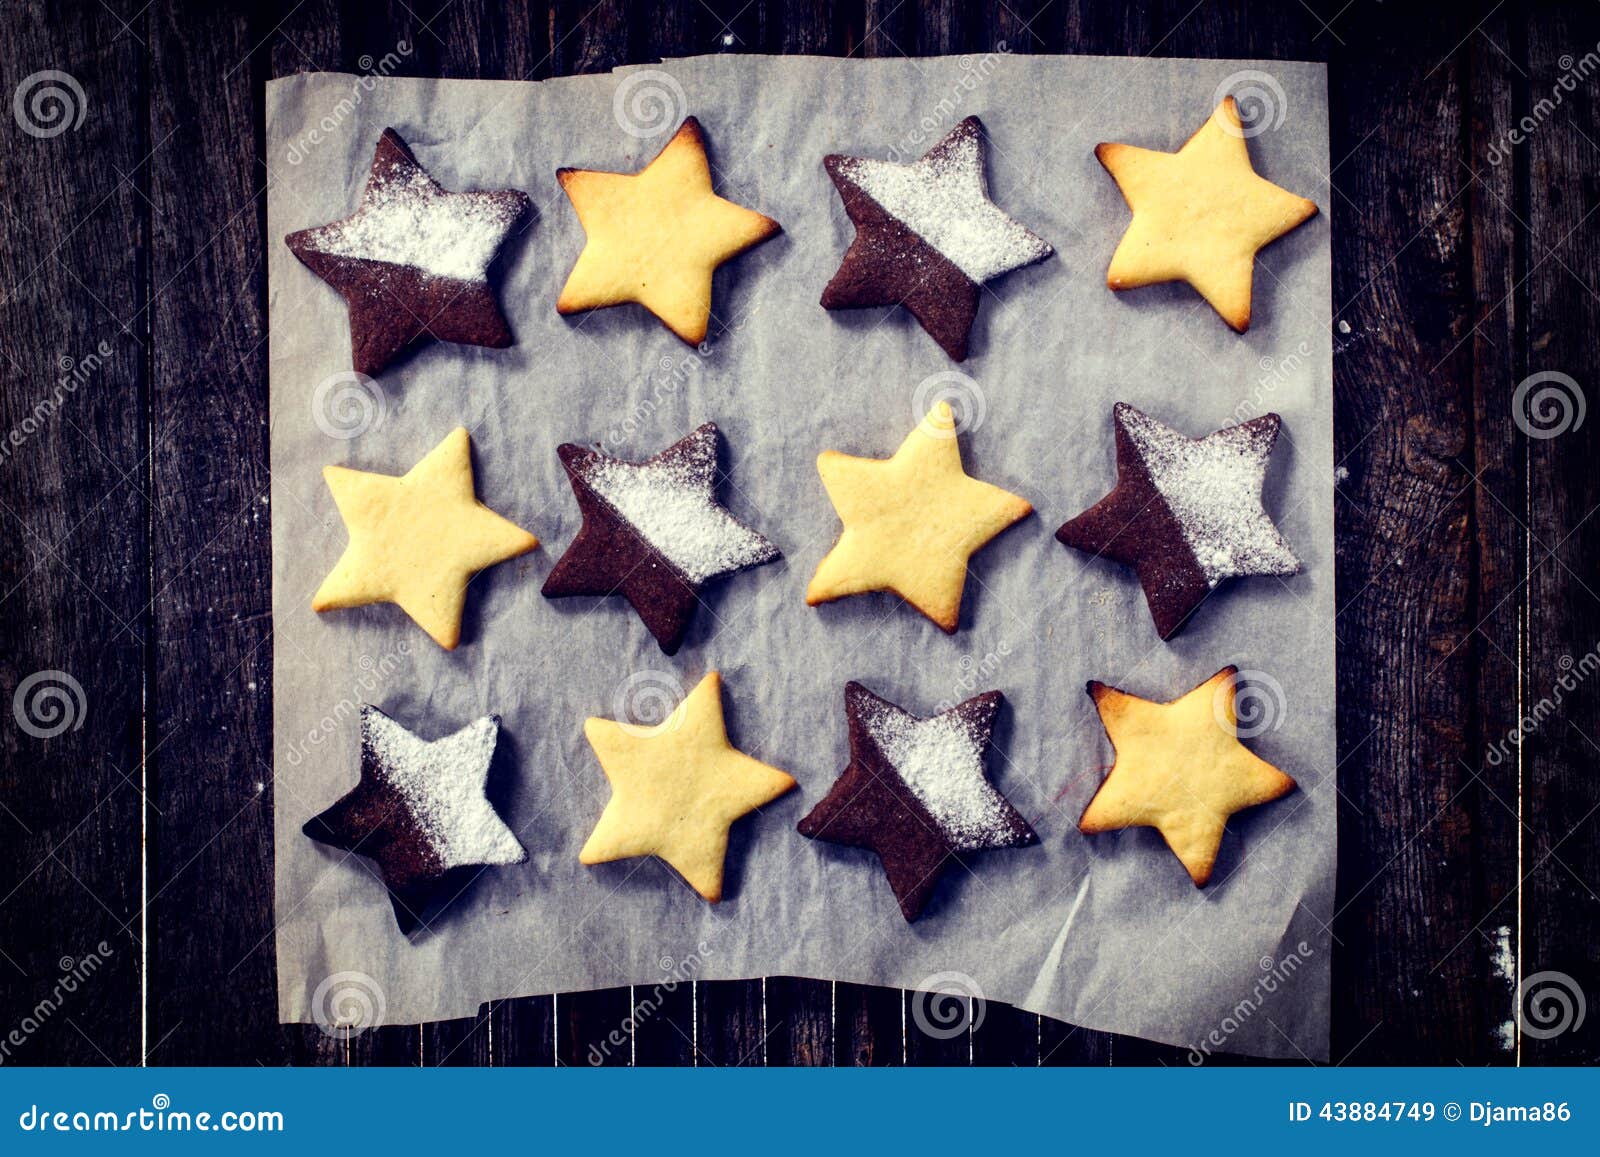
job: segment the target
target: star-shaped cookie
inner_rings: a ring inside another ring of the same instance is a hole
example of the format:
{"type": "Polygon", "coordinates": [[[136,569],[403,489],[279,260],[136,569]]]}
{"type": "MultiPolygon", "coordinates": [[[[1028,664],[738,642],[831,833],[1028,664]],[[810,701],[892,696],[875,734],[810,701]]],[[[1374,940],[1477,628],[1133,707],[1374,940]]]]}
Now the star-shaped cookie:
{"type": "Polygon", "coordinates": [[[912,922],[921,913],[951,857],[984,849],[1021,847],[1039,842],[1029,824],[987,779],[984,760],[1003,695],[999,691],[984,692],[926,720],[907,712],[853,681],[844,688],[851,760],[830,791],[797,826],[804,837],[873,850],[880,860],[905,919],[912,922]]]}
{"type": "Polygon", "coordinates": [[[488,268],[514,229],[530,213],[531,200],[521,191],[450,192],[442,187],[421,166],[397,132],[390,127],[381,135],[357,212],[341,221],[288,234],[285,242],[297,258],[345,298],[348,308],[354,371],[374,376],[410,347],[429,339],[495,348],[507,347],[514,341],[488,282],[488,268]]]}
{"type": "Polygon", "coordinates": [[[371,473],[331,465],[324,468],[324,475],[350,538],[345,551],[312,599],[315,612],[386,602],[397,604],[442,647],[453,650],[458,644],[467,585],[479,570],[536,548],[539,540],[481,504],[475,497],[468,431],[458,427],[402,477],[371,473]]]}
{"type": "Polygon", "coordinates": [[[857,233],[820,302],[828,310],[905,305],[930,336],[957,362],[967,357],[969,332],[977,311],[982,284],[1009,272],[1043,260],[1054,252],[1051,246],[1004,212],[989,198],[985,173],[986,144],[979,118],[967,117],[918,161],[907,164],[832,154],[823,161],[857,233]]]}
{"type": "Polygon", "coordinates": [[[610,784],[613,794],[579,856],[586,866],[652,854],[667,862],[708,902],[716,903],[722,898],[724,865],[730,825],[742,817],[796,787],[794,778],[733,748],[726,733],[722,710],[720,674],[712,670],[661,724],[649,727],[598,718],[585,720],[585,734],[610,784]]]}
{"type": "Polygon", "coordinates": [[[1254,260],[1259,250],[1315,215],[1316,204],[1269,182],[1254,172],[1234,97],[1226,97],[1203,127],[1175,154],[1118,143],[1099,143],[1095,155],[1115,180],[1134,216],[1113,256],[1107,276],[1108,287],[1116,290],[1172,281],[1186,281],[1206,299],[1235,331],[1243,333],[1250,324],[1254,260]]]}
{"type": "Polygon", "coordinates": [[[1033,511],[1026,499],[968,476],[963,470],[954,416],[949,404],[940,400],[888,460],[860,458],[829,450],[818,456],[819,474],[844,527],[837,543],[821,563],[805,594],[811,606],[859,593],[888,590],[896,593],[948,633],[956,631],[969,558],[998,534],[1033,511]]]}
{"type": "Polygon", "coordinates": [[[1156,703],[1092,680],[1087,686],[1115,752],[1114,765],[1078,821],[1082,833],[1094,834],[1136,826],[1156,827],[1197,886],[1205,886],[1211,876],[1228,818],[1236,812],[1281,798],[1296,787],[1295,780],[1250,752],[1237,738],[1235,699],[1237,668],[1229,666],[1172,703],[1156,703]]]}
{"type": "Polygon", "coordinates": [[[1272,413],[1192,440],[1125,403],[1117,403],[1113,411],[1116,428],[1117,486],[1093,507],[1062,525],[1055,535],[1063,544],[1135,567],[1161,639],[1172,638],[1213,589],[1230,577],[1287,576],[1299,572],[1300,564],[1263,509],[1262,491],[1269,458],[1281,425],[1280,416],[1272,413]]]}
{"type": "Polygon", "coordinates": [[[587,240],[558,299],[557,310],[565,315],[632,302],[644,306],[685,342],[696,346],[705,339],[711,312],[712,276],[717,266],[781,231],[777,221],[715,195],[700,122],[689,116],[659,154],[637,175],[571,168],[558,169],[557,178],[572,203],[587,240]]]}
{"type": "Polygon", "coordinates": [[[782,557],[776,546],[738,521],[717,501],[715,491],[720,436],[715,423],[707,423],[645,462],[626,462],[568,443],[557,448],[584,520],[577,536],[547,578],[542,591],[547,598],[620,595],[627,599],[668,656],[677,652],[700,600],[700,590],[711,580],[782,557]]]}
{"type": "Polygon", "coordinates": [[[359,783],[352,791],[303,825],[303,833],[315,840],[374,860],[387,888],[400,930],[407,935],[421,924],[424,912],[441,900],[449,900],[465,883],[463,869],[525,862],[527,853],[487,799],[484,791],[501,721],[496,714],[479,718],[453,734],[434,741],[423,741],[374,705],[361,706],[361,762],[359,783]]]}

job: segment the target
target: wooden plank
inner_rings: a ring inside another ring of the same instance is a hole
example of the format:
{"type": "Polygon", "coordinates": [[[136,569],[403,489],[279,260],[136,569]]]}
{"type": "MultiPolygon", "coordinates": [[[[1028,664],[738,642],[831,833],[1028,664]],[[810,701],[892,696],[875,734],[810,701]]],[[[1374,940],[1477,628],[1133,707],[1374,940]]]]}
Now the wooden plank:
{"type": "MultiPolygon", "coordinates": [[[[973,1062],[973,1025],[984,1022],[994,1010],[980,997],[967,996],[967,987],[963,982],[959,993],[945,992],[909,991],[903,994],[905,1002],[904,1032],[906,1063],[913,1066],[967,1066],[973,1062]]],[[[1014,1023],[1006,1022],[995,1033],[995,1052],[1004,1055],[1016,1049],[1017,1042],[1005,1034],[1015,1027],[1014,1023]]],[[[1034,1043],[1036,1029],[1031,1025],[1027,1034],[1030,1045],[1034,1043]]]]}
{"type": "Polygon", "coordinates": [[[769,977],[766,981],[767,1017],[766,1055],[768,1067],[809,1066],[824,1066],[834,1064],[833,983],[825,980],[789,977],[769,977]]]}
{"type": "Polygon", "coordinates": [[[1476,698],[1471,648],[1462,647],[1473,627],[1471,477],[1462,457],[1469,452],[1471,344],[1460,341],[1471,325],[1472,294],[1463,145],[1462,33],[1418,8],[1340,23],[1334,48],[1333,193],[1334,295],[1342,349],[1335,366],[1335,457],[1349,477],[1339,485],[1337,555],[1340,850],[1332,1055],[1347,1064],[1478,1059],[1486,1053],[1474,1005],[1484,977],[1480,960],[1446,955],[1477,920],[1471,889],[1462,887],[1463,866],[1496,854],[1473,839],[1474,811],[1465,724],[1476,698]]]}
{"type": "MultiPolygon", "coordinates": [[[[1532,23],[1528,33],[1525,113],[1534,124],[1521,151],[1529,195],[1527,222],[1527,363],[1518,371],[1566,373],[1575,384],[1545,382],[1565,397],[1573,427],[1559,436],[1534,438],[1528,442],[1530,496],[1525,509],[1534,563],[1529,588],[1528,675],[1522,713],[1535,714],[1543,701],[1558,704],[1557,716],[1536,727],[1524,745],[1522,935],[1518,971],[1522,986],[1519,1059],[1524,1063],[1594,1064],[1600,1057],[1600,963],[1595,930],[1600,926],[1600,784],[1593,772],[1600,757],[1600,707],[1590,687],[1555,700],[1563,679],[1581,683],[1591,674],[1600,635],[1600,522],[1591,516],[1600,504],[1600,480],[1594,467],[1600,447],[1600,417],[1577,424],[1576,401],[1586,393],[1589,407],[1600,401],[1600,364],[1593,337],[1600,328],[1600,216],[1595,214],[1600,173],[1600,125],[1593,96],[1600,11],[1574,5],[1532,23]],[[1587,994],[1588,1014],[1577,1024],[1578,994],[1587,994]]],[[[1561,427],[1547,413],[1533,425],[1542,436],[1561,427]]]]}
{"type": "Polygon", "coordinates": [[[703,1059],[697,1048],[699,1025],[697,1014],[697,991],[701,988],[691,980],[681,977],[675,970],[677,961],[664,961],[665,967],[652,984],[633,986],[631,1011],[633,1039],[633,1063],[646,1066],[691,1066],[701,1063],[703,1059]]]}
{"type": "Polygon", "coordinates": [[[150,324],[154,448],[152,462],[155,683],[149,713],[156,810],[150,915],[159,976],[150,1004],[152,1060],[239,1064],[281,1060],[272,954],[271,619],[263,225],[266,181],[254,147],[267,62],[243,13],[212,9],[179,13],[152,7],[146,32],[152,83],[150,121],[157,146],[148,164],[152,218],[150,324]],[[246,997],[226,1016],[212,1015],[222,975],[229,979],[224,991],[246,997]]]}
{"type": "Polygon", "coordinates": [[[850,55],[859,40],[862,16],[858,5],[830,0],[766,0],[763,4],[763,23],[769,30],[766,37],[767,51],[786,54],[832,55],[850,55]]]}
{"type": "Polygon", "coordinates": [[[1477,670],[1477,695],[1469,733],[1476,818],[1475,842],[1485,853],[1462,873],[1472,890],[1481,925],[1451,951],[1476,961],[1482,981],[1472,1030],[1482,1042],[1479,1061],[1514,1063],[1515,1039],[1505,1028],[1514,1022],[1516,968],[1506,966],[1504,952],[1516,956],[1521,938],[1516,900],[1521,768],[1516,758],[1506,758],[1495,744],[1516,726],[1527,629],[1527,442],[1513,421],[1512,393],[1526,371],[1526,247],[1515,242],[1526,216],[1526,183],[1517,181],[1518,165],[1500,154],[1501,142],[1520,105],[1527,63],[1521,14],[1492,11],[1470,41],[1469,163],[1476,174],[1467,196],[1471,225],[1474,326],[1470,336],[1473,368],[1473,513],[1477,544],[1476,628],[1468,644],[1477,670]]]}
{"type": "Polygon", "coordinates": [[[1059,1067],[1072,1065],[1095,1066],[1110,1066],[1114,1060],[1114,1043],[1116,1039],[1113,1035],[1085,1029],[1046,1017],[1040,1017],[1038,1028],[1037,1063],[1041,1066],[1059,1067]]]}
{"type": "Polygon", "coordinates": [[[875,1067],[904,1065],[906,1061],[904,1030],[905,1022],[905,994],[900,990],[841,983],[833,985],[833,1024],[834,1064],[838,1066],[875,1067]]]}
{"type": "Polygon", "coordinates": [[[546,995],[497,1002],[492,1006],[488,1031],[490,1053],[493,1064],[511,1066],[546,1066],[555,1063],[554,1042],[555,1034],[554,997],[546,995]]]}
{"type": "Polygon", "coordinates": [[[0,1046],[4,1063],[132,1064],[142,1059],[143,956],[141,827],[145,820],[142,710],[150,651],[148,560],[148,388],[143,318],[148,139],[140,39],[93,5],[64,5],[48,14],[14,4],[0,10],[0,40],[5,53],[4,92],[22,101],[23,121],[8,118],[0,174],[7,202],[0,218],[0,441],[0,707],[0,835],[8,849],[0,868],[0,1016],[25,1039],[0,1046]],[[57,995],[64,976],[77,990],[57,995]]]}

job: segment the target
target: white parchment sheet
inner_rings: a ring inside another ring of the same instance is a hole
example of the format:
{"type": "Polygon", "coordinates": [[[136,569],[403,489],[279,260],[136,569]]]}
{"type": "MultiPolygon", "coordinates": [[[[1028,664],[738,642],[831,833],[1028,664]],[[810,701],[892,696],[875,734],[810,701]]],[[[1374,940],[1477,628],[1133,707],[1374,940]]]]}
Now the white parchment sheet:
{"type": "Polygon", "coordinates": [[[490,999],[663,980],[688,959],[698,980],[784,974],[916,988],[939,973],[964,972],[984,995],[1074,1023],[1201,1049],[1326,1058],[1335,855],[1334,556],[1326,69],[1311,63],[1007,56],[860,61],[727,55],[532,84],[299,75],[268,86],[277,944],[281,1018],[308,1022],[337,995],[327,978],[347,970],[370,976],[389,1024],[468,1016],[490,999]],[[383,374],[375,389],[335,377],[351,367],[346,312],[338,296],[292,258],[282,236],[352,211],[383,127],[394,126],[445,187],[526,190],[538,214],[496,267],[516,346],[500,351],[436,344],[383,374]],[[1306,566],[1298,577],[1234,583],[1170,645],[1158,640],[1133,573],[1062,548],[1052,532],[1114,483],[1112,404],[1121,399],[1194,436],[1272,409],[1286,420],[1268,482],[1268,509],[1306,566]],[[852,678],[920,715],[990,687],[1006,693],[992,777],[1040,834],[1040,847],[981,854],[951,871],[920,921],[907,926],[872,854],[804,840],[793,829],[848,761],[842,687],[852,678]],[[817,300],[853,234],[820,161],[831,151],[912,160],[969,113],[984,120],[994,200],[1057,247],[1057,255],[986,290],[967,363],[954,366],[905,311],[823,312],[817,300]],[[619,457],[648,457],[707,419],[725,431],[728,506],[782,548],[786,559],[713,586],[680,654],[666,658],[622,599],[545,601],[538,588],[581,521],[555,446],[598,441],[619,457]],[[1038,511],[976,556],[960,631],[949,637],[888,594],[807,608],[803,588],[839,528],[813,464],[820,449],[887,457],[941,388],[964,397],[973,417],[961,445],[968,472],[1030,498],[1038,511]],[[402,938],[371,866],[304,838],[300,826],[357,781],[359,703],[371,701],[429,739],[491,711],[504,717],[490,793],[531,854],[525,866],[489,870],[415,943],[402,938]],[[553,175],[560,165],[635,172],[690,111],[703,121],[720,193],[780,220],[784,232],[718,273],[710,345],[697,354],[636,306],[562,319],[553,304],[584,236],[553,175]],[[1103,275],[1129,214],[1092,148],[1107,139],[1174,150],[1208,118],[1225,83],[1260,100],[1249,148],[1261,174],[1318,202],[1320,215],[1267,250],[1258,264],[1252,329],[1235,336],[1187,286],[1110,293],[1103,275]],[[581,734],[584,717],[667,705],[710,668],[723,671],[729,731],[739,748],[793,773],[801,788],[734,827],[725,902],[710,907],[654,860],[584,868],[577,853],[608,797],[604,776],[581,734]],[[1212,886],[1200,892],[1150,829],[1083,838],[1074,825],[1111,757],[1083,683],[1092,677],[1154,699],[1174,698],[1231,662],[1251,672],[1252,748],[1299,780],[1300,792],[1234,820],[1212,886]],[[309,598],[347,541],[320,472],[325,463],[402,474],[459,423],[471,429],[479,497],[541,538],[543,547],[474,581],[459,650],[444,653],[394,606],[314,615],[309,598]]]}

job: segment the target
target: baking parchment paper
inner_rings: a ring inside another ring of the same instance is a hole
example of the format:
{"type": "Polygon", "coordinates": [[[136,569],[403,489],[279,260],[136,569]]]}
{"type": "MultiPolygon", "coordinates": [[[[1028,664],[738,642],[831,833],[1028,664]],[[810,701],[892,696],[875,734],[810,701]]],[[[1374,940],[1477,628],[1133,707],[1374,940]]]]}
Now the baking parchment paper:
{"type": "Polygon", "coordinates": [[[1298,62],[1009,56],[999,53],[910,61],[710,56],[535,84],[301,74],[268,85],[268,124],[277,946],[281,1018],[292,1023],[336,1016],[346,972],[367,977],[366,1020],[401,1023],[470,1016],[489,999],[668,980],[794,975],[913,988],[958,987],[1084,1026],[1210,1051],[1324,1059],[1328,1049],[1329,937],[1335,872],[1334,553],[1326,69],[1298,62]],[[522,188],[538,215],[499,262],[499,294],[518,340],[504,352],[434,344],[369,385],[352,379],[344,305],[282,245],[285,233],[345,216],[357,202],[380,130],[392,124],[447,188],[522,188]],[[1128,401],[1193,436],[1275,409],[1286,421],[1268,481],[1268,508],[1306,566],[1298,577],[1235,582],[1170,645],[1158,641],[1133,574],[1060,547],[1051,532],[1113,484],[1112,403],[1128,401]],[[1040,833],[1040,847],[986,853],[951,871],[921,921],[907,926],[871,853],[809,842],[793,830],[848,759],[841,689],[852,678],[922,715],[991,687],[1007,695],[991,774],[1040,833]],[[823,312],[816,301],[853,234],[820,161],[830,151],[912,160],[969,113],[984,120],[992,196],[1059,251],[986,290],[967,363],[954,366],[904,311],[823,312]],[[709,418],[726,433],[729,507],[781,546],[786,559],[713,586],[683,649],[666,659],[622,600],[543,600],[538,587],[580,522],[554,450],[560,441],[597,442],[620,457],[647,457],[709,418]],[[968,472],[1029,497],[1038,511],[976,556],[960,631],[950,638],[888,594],[806,608],[803,587],[839,528],[813,465],[819,449],[887,457],[935,397],[953,395],[967,418],[962,448],[968,472]],[[525,866],[487,871],[414,943],[401,936],[370,865],[305,839],[300,826],[355,783],[360,702],[373,702],[430,739],[491,711],[504,717],[491,794],[531,854],[525,866]],[[553,303],[584,236],[553,175],[559,165],[636,171],[689,111],[704,123],[720,193],[779,219],[785,231],[718,273],[712,340],[695,352],[634,306],[563,320],[553,303]],[[1109,293],[1103,274],[1129,213],[1091,151],[1103,139],[1175,150],[1210,114],[1225,87],[1246,101],[1254,164],[1265,177],[1316,200],[1322,213],[1262,254],[1250,331],[1236,336],[1186,286],[1109,293]],[[735,827],[725,902],[710,907],[653,859],[584,868],[576,857],[608,794],[580,726],[587,715],[652,719],[711,668],[723,671],[729,728],[738,747],[794,773],[801,788],[735,827]],[[473,583],[460,649],[445,653],[390,605],[315,616],[309,598],[346,541],[319,470],[328,463],[402,474],[458,423],[472,430],[479,497],[544,541],[535,554],[491,569],[473,583]],[[1297,778],[1301,791],[1233,821],[1211,887],[1199,892],[1150,829],[1084,838],[1074,824],[1111,757],[1083,683],[1093,677],[1152,698],[1173,698],[1231,662],[1248,672],[1242,712],[1253,749],[1297,778]]]}

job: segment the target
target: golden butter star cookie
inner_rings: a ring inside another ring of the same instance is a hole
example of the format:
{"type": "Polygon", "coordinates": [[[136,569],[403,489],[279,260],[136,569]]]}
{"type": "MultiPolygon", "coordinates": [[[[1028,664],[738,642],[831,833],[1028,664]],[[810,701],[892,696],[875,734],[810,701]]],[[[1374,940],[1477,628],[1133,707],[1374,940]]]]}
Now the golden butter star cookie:
{"type": "Polygon", "coordinates": [[[1114,290],[1182,280],[1199,292],[1234,330],[1243,333],[1250,324],[1254,260],[1258,250],[1305,222],[1317,212],[1316,204],[1263,179],[1253,170],[1234,97],[1226,97],[1203,127],[1175,154],[1118,143],[1099,143],[1094,154],[1115,180],[1134,216],[1114,253],[1107,275],[1107,285],[1114,290]]]}
{"type": "Polygon", "coordinates": [[[613,793],[596,826],[580,852],[580,861],[587,866],[652,854],[667,862],[707,901],[717,903],[722,897],[724,862],[731,824],[796,787],[794,778],[735,749],[728,739],[723,718],[720,673],[712,671],[693,689],[661,724],[648,727],[599,718],[585,720],[585,734],[610,784],[613,793]]]}
{"type": "Polygon", "coordinates": [[[1238,740],[1235,693],[1238,669],[1230,665],[1174,702],[1156,703],[1092,680],[1087,687],[1115,752],[1114,765],[1079,819],[1079,830],[1088,835],[1137,826],[1156,827],[1198,887],[1209,882],[1228,818],[1238,811],[1281,798],[1297,786],[1293,779],[1246,749],[1238,740]]]}
{"type": "Polygon", "coordinates": [[[892,590],[948,633],[956,631],[969,558],[1006,528],[1031,513],[1033,506],[1021,497],[967,475],[962,466],[954,415],[948,403],[940,400],[888,460],[860,458],[829,450],[818,456],[819,474],[844,527],[837,543],[821,563],[805,594],[811,606],[859,593],[892,590]]]}
{"type": "Polygon", "coordinates": [[[392,476],[329,465],[323,473],[350,538],[345,551],[312,599],[317,612],[384,602],[396,603],[443,648],[454,649],[458,645],[467,585],[478,570],[536,549],[539,540],[480,503],[475,496],[468,431],[458,427],[403,476],[392,476]]]}
{"type": "Polygon", "coordinates": [[[635,175],[563,167],[556,174],[586,233],[586,242],[557,301],[557,311],[565,315],[632,302],[644,306],[685,342],[695,346],[705,339],[710,316],[713,272],[722,263],[781,231],[778,222],[714,194],[700,122],[689,116],[657,157],[635,175]]]}

